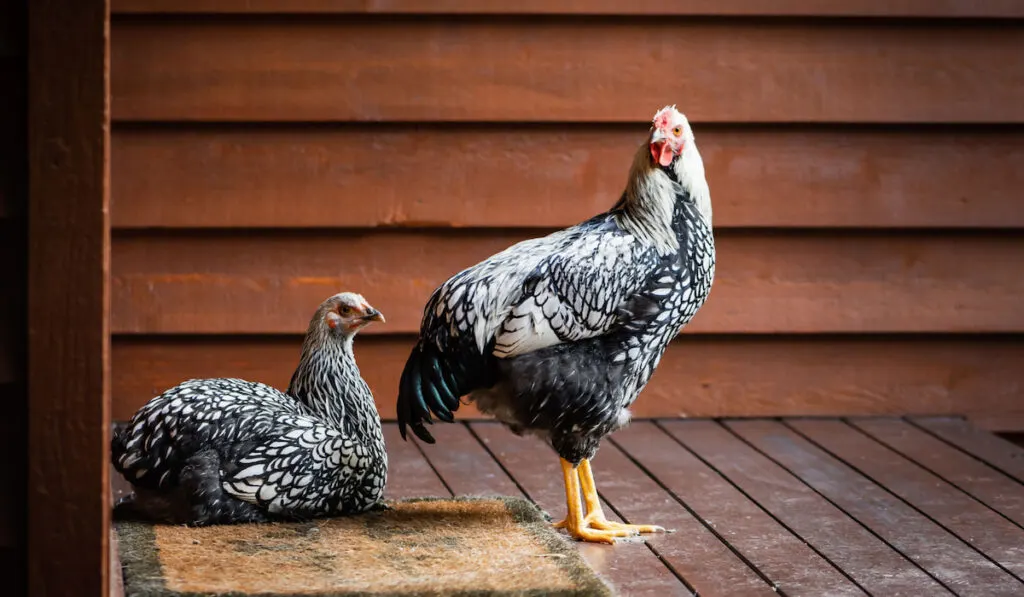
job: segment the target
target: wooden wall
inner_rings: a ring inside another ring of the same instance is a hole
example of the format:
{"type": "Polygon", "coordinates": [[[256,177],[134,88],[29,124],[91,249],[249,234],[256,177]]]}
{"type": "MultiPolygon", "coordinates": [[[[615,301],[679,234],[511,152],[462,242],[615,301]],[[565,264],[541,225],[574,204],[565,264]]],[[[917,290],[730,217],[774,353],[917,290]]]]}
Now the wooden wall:
{"type": "Polygon", "coordinates": [[[397,378],[429,292],[446,277],[517,240],[550,232],[605,209],[617,199],[632,155],[657,108],[674,103],[692,118],[713,194],[719,250],[719,274],[707,307],[673,345],[635,411],[638,416],[911,413],[960,413],[999,428],[1024,427],[1023,265],[1024,111],[1024,4],[1000,0],[849,2],[723,0],[716,3],[659,0],[442,2],[285,0],[114,0],[112,32],[112,248],[113,416],[123,420],[155,393],[190,376],[234,375],[285,386],[298,355],[300,335],[319,301],[342,288],[361,292],[389,318],[357,340],[357,356],[385,417],[392,417],[397,378]]]}
{"type": "Polygon", "coordinates": [[[26,21],[25,2],[17,1],[0,3],[0,138],[0,410],[0,488],[0,571],[4,571],[3,580],[4,590],[18,596],[25,580],[25,472],[27,435],[25,298],[27,294],[26,278],[27,144],[25,121],[26,109],[26,21]]]}

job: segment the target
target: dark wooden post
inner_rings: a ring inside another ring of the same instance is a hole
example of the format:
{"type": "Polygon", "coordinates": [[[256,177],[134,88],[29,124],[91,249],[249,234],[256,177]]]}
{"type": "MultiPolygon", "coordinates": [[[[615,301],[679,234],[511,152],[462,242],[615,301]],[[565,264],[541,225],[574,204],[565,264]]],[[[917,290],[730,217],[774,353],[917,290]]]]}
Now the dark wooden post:
{"type": "Polygon", "coordinates": [[[109,131],[108,70],[109,0],[32,0],[29,18],[29,152],[30,168],[29,253],[29,588],[32,596],[106,595],[108,588],[108,551],[109,513],[106,454],[109,432],[109,260],[108,175],[109,131]]]}

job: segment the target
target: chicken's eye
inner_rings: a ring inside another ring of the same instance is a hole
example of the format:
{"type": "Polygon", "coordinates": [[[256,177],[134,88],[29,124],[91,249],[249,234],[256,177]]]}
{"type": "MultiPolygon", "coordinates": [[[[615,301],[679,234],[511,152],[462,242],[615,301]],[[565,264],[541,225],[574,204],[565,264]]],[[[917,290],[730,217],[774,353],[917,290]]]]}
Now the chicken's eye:
{"type": "Polygon", "coordinates": [[[341,306],[339,309],[339,313],[342,315],[348,315],[351,311],[351,307],[345,306],[341,306]]]}
{"type": "Polygon", "coordinates": [[[681,136],[683,130],[681,126],[677,126],[672,129],[672,131],[673,135],[677,137],[681,136]]]}

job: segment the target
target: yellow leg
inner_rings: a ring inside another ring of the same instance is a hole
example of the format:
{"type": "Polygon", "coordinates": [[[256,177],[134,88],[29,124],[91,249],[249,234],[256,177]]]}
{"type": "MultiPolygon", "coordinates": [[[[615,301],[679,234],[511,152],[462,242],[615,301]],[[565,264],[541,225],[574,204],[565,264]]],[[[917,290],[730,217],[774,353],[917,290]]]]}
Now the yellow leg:
{"type": "Polygon", "coordinates": [[[590,528],[605,530],[623,530],[628,531],[632,534],[666,532],[663,527],[652,525],[640,525],[626,524],[607,520],[603,512],[589,460],[583,459],[579,466],[579,476],[587,511],[587,515],[584,521],[590,528]]]}
{"type": "Polygon", "coordinates": [[[560,459],[566,491],[568,513],[566,519],[555,524],[555,528],[565,528],[571,536],[578,540],[593,542],[614,543],[616,537],[624,537],[637,534],[636,530],[624,528],[618,529],[609,529],[590,528],[584,515],[580,497],[580,476],[576,468],[566,460],[560,459]]]}

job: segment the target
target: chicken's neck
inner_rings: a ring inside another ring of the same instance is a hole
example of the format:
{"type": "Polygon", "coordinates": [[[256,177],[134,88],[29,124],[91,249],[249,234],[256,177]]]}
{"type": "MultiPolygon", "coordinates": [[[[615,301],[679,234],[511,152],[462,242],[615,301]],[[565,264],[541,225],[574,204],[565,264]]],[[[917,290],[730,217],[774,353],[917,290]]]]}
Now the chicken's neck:
{"type": "Polygon", "coordinates": [[[652,244],[663,255],[679,250],[680,240],[672,224],[678,201],[691,201],[695,203],[698,212],[710,229],[712,214],[709,189],[704,174],[703,163],[695,145],[689,142],[681,155],[668,170],[652,165],[647,146],[643,144],[636,153],[622,200],[615,206],[621,210],[616,214],[618,224],[636,237],[652,244]]]}
{"type": "Polygon", "coordinates": [[[310,333],[304,343],[300,362],[292,378],[288,393],[304,404],[311,413],[330,425],[348,434],[354,435],[364,441],[369,447],[381,437],[381,423],[371,392],[362,378],[353,353],[352,338],[319,338],[310,333]]]}

